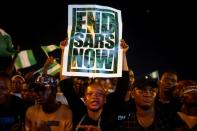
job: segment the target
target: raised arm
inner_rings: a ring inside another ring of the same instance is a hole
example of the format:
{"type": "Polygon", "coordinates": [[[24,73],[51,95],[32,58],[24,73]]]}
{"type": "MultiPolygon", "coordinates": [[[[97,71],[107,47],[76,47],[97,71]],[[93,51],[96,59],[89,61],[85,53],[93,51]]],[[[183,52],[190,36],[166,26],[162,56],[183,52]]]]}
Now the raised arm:
{"type": "Polygon", "coordinates": [[[64,95],[67,99],[69,105],[73,113],[73,120],[75,124],[75,122],[79,123],[78,122],[81,118],[86,112],[86,106],[85,106],[83,101],[80,99],[79,95],[76,94],[74,87],[74,85],[72,77],[62,76],[62,71],[63,61],[64,49],[66,45],[67,47],[68,42],[67,42],[68,40],[66,39],[60,42],[60,47],[62,52],[61,57],[62,55],[61,59],[61,63],[60,76],[60,86],[61,90],[64,94],[64,95]]]}
{"type": "Polygon", "coordinates": [[[129,86],[129,70],[127,62],[126,53],[128,51],[129,47],[125,41],[123,40],[122,39],[120,44],[123,51],[123,55],[122,64],[123,64],[122,71],[122,77],[119,77],[118,80],[117,85],[115,91],[115,92],[109,95],[108,100],[111,106],[111,104],[112,104],[116,106],[117,105],[123,102],[127,91],[129,86]]]}
{"type": "Polygon", "coordinates": [[[121,42],[121,47],[123,51],[123,58],[122,65],[123,63],[122,70],[124,71],[128,71],[129,70],[127,62],[126,54],[129,48],[128,44],[123,40],[125,39],[122,39],[121,42]]]}
{"type": "Polygon", "coordinates": [[[60,42],[61,54],[61,62],[60,75],[60,80],[66,79],[70,77],[64,76],[62,74],[62,70],[63,62],[64,50],[65,46],[69,45],[68,44],[68,40],[66,37],[66,39],[60,42]]]}
{"type": "Polygon", "coordinates": [[[51,56],[47,58],[44,64],[43,69],[43,74],[47,74],[48,69],[51,63],[52,64],[54,62],[54,58],[51,56]]]}

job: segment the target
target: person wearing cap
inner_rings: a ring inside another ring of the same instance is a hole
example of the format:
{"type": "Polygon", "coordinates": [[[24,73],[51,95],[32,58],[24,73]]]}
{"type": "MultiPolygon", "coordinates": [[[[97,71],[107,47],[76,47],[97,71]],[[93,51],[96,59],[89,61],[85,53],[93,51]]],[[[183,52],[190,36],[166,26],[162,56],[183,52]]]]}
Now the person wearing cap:
{"type": "Polygon", "coordinates": [[[184,80],[180,82],[182,87],[180,91],[180,98],[182,102],[182,106],[180,111],[177,112],[177,116],[175,118],[175,131],[196,131],[197,129],[197,83],[195,81],[191,80],[184,80]]]}
{"type": "Polygon", "coordinates": [[[37,95],[36,104],[28,108],[26,114],[25,125],[26,131],[68,131],[72,130],[72,112],[69,108],[69,107],[56,101],[57,83],[56,79],[53,77],[49,75],[43,75],[38,78],[37,81],[31,84],[30,85],[31,90],[35,90],[34,91],[37,95]]]}
{"type": "Polygon", "coordinates": [[[116,129],[116,130],[120,131],[118,130],[131,131],[129,130],[136,131],[171,131],[172,128],[171,127],[168,122],[169,121],[165,119],[165,115],[162,114],[156,111],[155,105],[156,97],[158,93],[158,84],[157,79],[153,79],[151,76],[147,75],[144,76],[136,79],[133,86],[134,86],[133,93],[132,97],[133,97],[135,105],[135,109],[130,110],[127,114],[124,119],[119,125],[116,129]]]}

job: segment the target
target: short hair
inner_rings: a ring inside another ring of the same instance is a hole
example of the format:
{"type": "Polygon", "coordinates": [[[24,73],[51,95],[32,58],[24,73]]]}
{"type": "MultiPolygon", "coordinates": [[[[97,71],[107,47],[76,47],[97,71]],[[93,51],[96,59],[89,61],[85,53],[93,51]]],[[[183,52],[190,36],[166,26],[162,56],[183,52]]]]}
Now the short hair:
{"type": "Polygon", "coordinates": [[[170,74],[177,75],[177,72],[174,70],[167,70],[163,72],[161,76],[161,77],[166,74],[170,74]]]}
{"type": "Polygon", "coordinates": [[[84,88],[84,93],[86,93],[88,87],[92,86],[96,86],[101,87],[101,88],[106,96],[107,91],[106,93],[106,91],[102,85],[100,85],[102,84],[98,82],[98,83],[94,81],[90,83],[85,87],[87,88],[84,88]]]}

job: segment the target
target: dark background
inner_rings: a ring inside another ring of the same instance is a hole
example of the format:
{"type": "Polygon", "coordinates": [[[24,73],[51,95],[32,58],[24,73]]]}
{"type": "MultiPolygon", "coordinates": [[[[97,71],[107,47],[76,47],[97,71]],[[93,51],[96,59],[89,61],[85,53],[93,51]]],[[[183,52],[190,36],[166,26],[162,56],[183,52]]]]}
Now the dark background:
{"type": "MultiPolygon", "coordinates": [[[[131,47],[127,55],[128,59],[129,67],[134,70],[134,71],[137,76],[157,69],[161,73],[166,70],[171,70],[176,71],[180,79],[192,79],[197,80],[196,73],[196,54],[197,32],[197,9],[194,3],[184,2],[177,2],[165,1],[155,2],[146,0],[146,2],[142,1],[135,2],[127,0],[116,1],[114,0],[63,0],[52,0],[48,1],[42,0],[29,0],[21,2],[17,1],[6,0],[5,2],[1,3],[0,8],[1,13],[0,16],[0,27],[11,35],[14,45],[20,45],[22,49],[32,49],[37,50],[42,45],[47,45],[51,43],[58,43],[66,37],[67,29],[67,4],[96,4],[110,6],[118,9],[122,11],[123,31],[123,37],[131,47]]],[[[39,56],[39,53],[35,54],[39,56]]]]}

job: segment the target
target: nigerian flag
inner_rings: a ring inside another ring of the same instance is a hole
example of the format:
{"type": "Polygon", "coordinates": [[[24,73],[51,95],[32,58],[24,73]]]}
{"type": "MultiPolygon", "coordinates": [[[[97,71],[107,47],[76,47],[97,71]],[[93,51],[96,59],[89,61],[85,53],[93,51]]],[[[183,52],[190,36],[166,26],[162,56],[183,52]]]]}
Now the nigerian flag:
{"type": "Polygon", "coordinates": [[[47,74],[49,74],[53,76],[60,72],[60,66],[61,68],[60,64],[55,61],[48,67],[47,74]]]}
{"type": "Polygon", "coordinates": [[[41,47],[47,56],[49,56],[48,53],[60,48],[59,46],[52,44],[54,45],[41,46],[41,47]]]}
{"type": "Polygon", "coordinates": [[[14,48],[14,44],[13,46],[11,36],[2,29],[0,27],[0,57],[4,57],[14,55],[12,54],[16,53],[16,50],[14,48]]]}
{"type": "Polygon", "coordinates": [[[37,62],[33,54],[32,50],[25,50],[20,52],[19,52],[17,57],[15,61],[15,68],[18,69],[29,67],[36,64],[37,62]]]}

